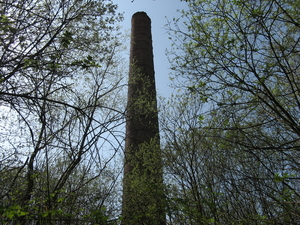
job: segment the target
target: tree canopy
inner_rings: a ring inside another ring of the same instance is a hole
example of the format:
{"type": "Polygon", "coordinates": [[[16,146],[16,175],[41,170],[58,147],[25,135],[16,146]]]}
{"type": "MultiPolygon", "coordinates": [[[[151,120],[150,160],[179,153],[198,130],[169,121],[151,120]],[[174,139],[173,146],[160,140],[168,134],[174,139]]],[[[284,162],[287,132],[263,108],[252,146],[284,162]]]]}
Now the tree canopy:
{"type": "MultiPolygon", "coordinates": [[[[181,12],[182,17],[173,19],[166,25],[174,47],[168,52],[176,94],[164,102],[159,102],[159,119],[164,177],[163,198],[167,224],[300,224],[300,191],[299,187],[300,171],[300,82],[299,78],[300,0],[185,0],[189,7],[181,12]]],[[[121,182],[123,167],[119,160],[123,153],[126,107],[124,103],[125,85],[123,61],[119,53],[123,47],[118,25],[123,16],[117,13],[117,6],[108,0],[53,0],[25,0],[21,1],[5,0],[0,2],[0,197],[0,223],[7,224],[118,224],[121,220],[121,182]]],[[[140,176],[140,180],[132,180],[139,204],[157,196],[143,196],[145,189],[153,194],[148,176],[140,176]]],[[[139,157],[146,158],[150,156],[148,150],[152,148],[159,149],[157,141],[141,147],[139,157]]],[[[143,224],[143,218],[152,218],[140,208],[136,220],[143,224]]],[[[154,102],[142,101],[145,113],[154,102]]],[[[161,172],[161,167],[152,167],[150,162],[147,169],[161,172]]],[[[150,212],[155,212],[159,208],[152,204],[150,212]]],[[[136,161],[142,167],[146,166],[136,161]]]]}
{"type": "Polygon", "coordinates": [[[110,1],[77,0],[67,1],[62,0],[48,1],[39,1],[31,0],[17,1],[5,0],[0,3],[1,12],[0,23],[0,99],[1,115],[0,202],[1,224],[86,224],[95,223],[104,224],[116,217],[118,196],[116,187],[121,168],[116,166],[115,156],[121,147],[120,129],[116,129],[124,120],[124,105],[119,104],[124,83],[120,68],[121,63],[118,54],[122,47],[117,25],[122,19],[122,15],[116,13],[117,6],[110,1]]]}
{"type": "Polygon", "coordinates": [[[173,78],[183,94],[175,101],[180,103],[178,118],[172,117],[178,123],[171,129],[166,125],[166,134],[168,138],[166,145],[167,159],[173,159],[174,164],[169,167],[174,179],[180,184],[179,194],[172,199],[182,199],[183,207],[189,207],[183,202],[191,201],[196,203],[198,215],[194,213],[195,207],[189,208],[185,215],[194,223],[207,223],[228,224],[251,223],[258,224],[265,223],[276,224],[299,223],[299,214],[299,134],[299,54],[300,22],[298,13],[300,1],[255,0],[251,1],[237,0],[223,0],[217,1],[203,0],[188,0],[188,10],[182,11],[182,17],[169,22],[169,29],[173,43],[173,51],[169,55],[174,73],[173,78]]]}

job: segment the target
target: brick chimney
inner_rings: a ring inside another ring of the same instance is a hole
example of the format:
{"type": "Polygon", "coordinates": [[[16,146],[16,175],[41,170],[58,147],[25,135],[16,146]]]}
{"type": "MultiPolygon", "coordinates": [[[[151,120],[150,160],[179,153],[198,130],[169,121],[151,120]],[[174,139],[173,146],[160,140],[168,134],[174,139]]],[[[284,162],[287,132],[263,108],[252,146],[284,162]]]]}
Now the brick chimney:
{"type": "Polygon", "coordinates": [[[128,225],[141,224],[161,225],[165,224],[165,218],[163,185],[162,168],[159,138],[159,130],[154,70],[151,29],[151,21],[145,12],[137,12],[132,17],[130,59],[130,64],[128,92],[126,132],[124,170],[123,191],[122,214],[123,219],[122,224],[128,225]]]}

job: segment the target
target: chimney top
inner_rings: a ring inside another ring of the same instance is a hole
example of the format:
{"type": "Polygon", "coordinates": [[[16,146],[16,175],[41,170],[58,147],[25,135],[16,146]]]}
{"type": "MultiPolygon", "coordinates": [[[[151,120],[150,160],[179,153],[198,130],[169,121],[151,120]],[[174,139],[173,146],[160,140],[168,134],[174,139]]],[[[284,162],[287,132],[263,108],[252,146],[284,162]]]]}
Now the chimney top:
{"type": "Polygon", "coordinates": [[[137,12],[133,14],[132,19],[134,18],[137,19],[143,20],[147,20],[151,22],[151,20],[147,14],[146,12],[140,11],[138,12],[137,12]]]}

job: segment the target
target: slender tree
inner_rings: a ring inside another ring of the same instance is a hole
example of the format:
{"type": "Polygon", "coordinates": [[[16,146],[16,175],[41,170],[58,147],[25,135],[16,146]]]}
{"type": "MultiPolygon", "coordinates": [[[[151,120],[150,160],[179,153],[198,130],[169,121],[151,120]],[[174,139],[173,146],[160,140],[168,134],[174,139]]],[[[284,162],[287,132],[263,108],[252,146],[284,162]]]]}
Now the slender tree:
{"type": "Polygon", "coordinates": [[[16,1],[6,0],[0,2],[0,89],[1,125],[0,136],[1,142],[0,155],[0,219],[2,224],[71,224],[98,223],[103,224],[107,216],[113,216],[116,205],[110,195],[114,189],[118,173],[111,173],[109,166],[121,145],[118,142],[118,132],[113,130],[124,121],[124,115],[121,111],[122,106],[118,100],[122,89],[122,75],[118,72],[116,55],[121,43],[116,39],[117,29],[116,24],[122,17],[116,13],[116,6],[109,1],[78,0],[66,1],[37,1],[33,0],[16,1]]]}
{"type": "Polygon", "coordinates": [[[180,108],[190,107],[189,112],[182,112],[180,117],[172,120],[182,122],[177,131],[169,129],[169,134],[173,141],[169,145],[169,153],[173,150],[175,162],[172,166],[173,171],[180,172],[177,168],[181,164],[185,171],[177,177],[188,192],[183,192],[183,196],[192,199],[201,205],[196,213],[186,213],[195,221],[199,220],[195,215],[201,215],[200,219],[211,219],[218,224],[235,223],[246,223],[295,224],[299,223],[299,201],[300,197],[299,180],[299,148],[300,144],[299,121],[299,33],[299,1],[235,0],[188,0],[189,9],[183,12],[183,27],[175,20],[175,25],[170,27],[174,32],[174,47],[180,48],[174,51],[173,68],[181,83],[177,85],[186,91],[180,108]],[[204,105],[202,111],[186,119],[185,114],[189,115],[200,104],[204,105]],[[189,106],[184,98],[191,95],[198,100],[189,106]],[[190,159],[181,151],[190,151],[197,156],[190,159]],[[207,200],[209,193],[213,197],[214,203],[207,200]],[[194,144],[200,137],[203,141],[194,144]],[[194,116],[195,125],[190,121],[194,116]],[[183,132],[179,136],[176,132],[183,132]],[[217,153],[208,156],[212,152],[217,153]],[[212,169],[209,165],[215,165],[212,169]]]}

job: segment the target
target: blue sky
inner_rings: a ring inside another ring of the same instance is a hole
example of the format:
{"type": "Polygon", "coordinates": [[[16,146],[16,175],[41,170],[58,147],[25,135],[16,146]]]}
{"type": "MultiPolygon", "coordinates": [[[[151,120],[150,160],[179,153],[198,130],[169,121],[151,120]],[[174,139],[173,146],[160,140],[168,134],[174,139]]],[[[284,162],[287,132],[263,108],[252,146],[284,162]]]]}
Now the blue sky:
{"type": "MultiPolygon", "coordinates": [[[[172,20],[173,17],[178,17],[181,15],[176,10],[187,9],[187,3],[179,0],[134,0],[133,4],[130,0],[113,0],[113,2],[119,6],[118,9],[119,12],[124,12],[124,20],[121,25],[126,31],[126,29],[130,31],[131,23],[131,18],[134,13],[139,11],[143,11],[147,13],[150,18],[152,22],[152,34],[153,42],[154,60],[156,83],[158,94],[164,97],[168,97],[172,93],[172,89],[169,87],[170,83],[169,77],[170,69],[169,71],[170,66],[166,54],[165,55],[166,49],[171,49],[171,42],[168,38],[168,34],[164,27],[167,22],[167,19],[172,20]]],[[[129,45],[128,50],[129,52],[129,45]]]]}

